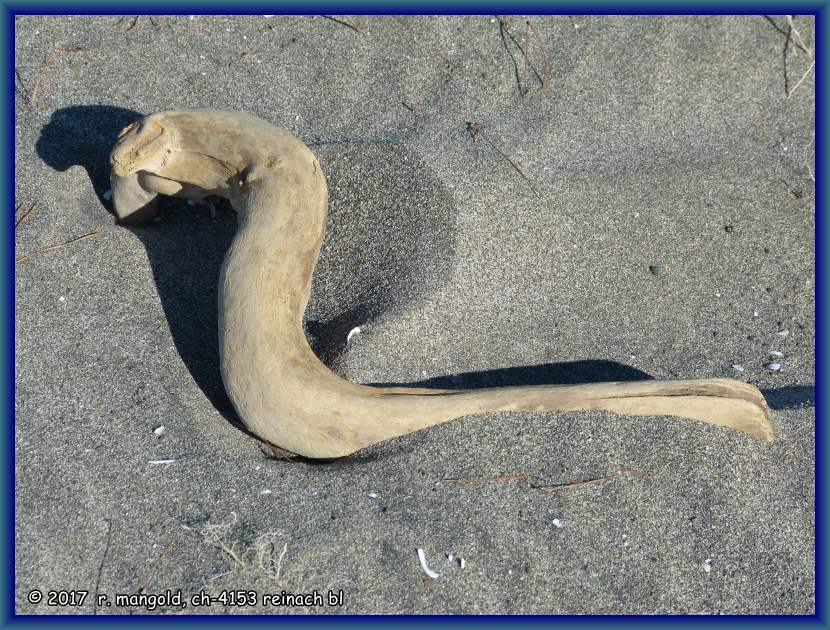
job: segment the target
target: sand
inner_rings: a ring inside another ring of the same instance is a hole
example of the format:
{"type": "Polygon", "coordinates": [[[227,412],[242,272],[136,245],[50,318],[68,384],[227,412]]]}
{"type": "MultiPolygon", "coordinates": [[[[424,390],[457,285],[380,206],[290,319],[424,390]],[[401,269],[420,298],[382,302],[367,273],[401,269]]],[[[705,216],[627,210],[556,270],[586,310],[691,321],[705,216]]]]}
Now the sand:
{"type": "MultiPolygon", "coordinates": [[[[809,55],[789,39],[785,17],[511,16],[507,27],[494,17],[314,17],[182,15],[164,18],[27,16],[16,18],[16,198],[22,210],[40,204],[16,234],[17,257],[91,233],[98,234],[17,263],[15,318],[16,611],[35,614],[246,613],[813,613],[814,595],[815,492],[814,76],[809,55]],[[236,222],[231,210],[167,202],[160,222],[138,230],[116,225],[107,198],[107,155],[119,130],[142,113],[191,106],[244,109],[292,131],[316,152],[330,182],[332,216],[308,314],[307,330],[319,354],[340,374],[363,383],[430,383],[455,387],[640,378],[735,377],[761,387],[774,411],[775,442],[769,445],[724,429],[674,418],[632,418],[602,412],[475,415],[377,446],[335,463],[288,462],[269,454],[236,426],[218,374],[215,282],[236,222]],[[291,606],[265,595],[341,591],[343,603],[291,606]],[[169,591],[184,602],[122,602],[115,595],[169,591]],[[88,591],[83,603],[50,606],[48,591],[88,591]],[[438,578],[430,579],[419,564],[419,547],[438,578]],[[229,588],[254,592],[243,598],[221,597],[229,588]],[[201,592],[220,598],[201,606],[192,596],[201,592]],[[539,487],[606,478],[547,491],[539,487]]],[[[807,49],[814,42],[812,18],[794,18],[807,49]]]]}

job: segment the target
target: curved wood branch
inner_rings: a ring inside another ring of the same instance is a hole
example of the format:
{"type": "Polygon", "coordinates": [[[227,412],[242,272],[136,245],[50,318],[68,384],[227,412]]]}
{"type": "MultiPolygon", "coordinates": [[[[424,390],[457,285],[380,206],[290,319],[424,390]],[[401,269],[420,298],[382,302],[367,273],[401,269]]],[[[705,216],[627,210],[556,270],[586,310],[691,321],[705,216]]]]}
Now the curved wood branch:
{"type": "Polygon", "coordinates": [[[310,292],[313,272],[324,235],[328,198],[325,176],[311,151],[292,135],[248,114],[205,109],[157,112],[125,128],[111,154],[113,202],[119,218],[129,221],[153,218],[157,194],[200,199],[209,194],[228,198],[238,215],[238,229],[224,261],[219,281],[219,331],[222,378],[231,400],[245,425],[255,434],[277,446],[311,458],[335,458],[382,441],[469,414],[502,411],[606,410],[629,415],[674,415],[728,427],[769,442],[773,437],[768,408],[759,390],[747,384],[724,379],[600,383],[569,386],[527,386],[458,391],[449,390],[368,387],[343,380],[328,369],[312,352],[303,333],[302,320],[310,292]]]}

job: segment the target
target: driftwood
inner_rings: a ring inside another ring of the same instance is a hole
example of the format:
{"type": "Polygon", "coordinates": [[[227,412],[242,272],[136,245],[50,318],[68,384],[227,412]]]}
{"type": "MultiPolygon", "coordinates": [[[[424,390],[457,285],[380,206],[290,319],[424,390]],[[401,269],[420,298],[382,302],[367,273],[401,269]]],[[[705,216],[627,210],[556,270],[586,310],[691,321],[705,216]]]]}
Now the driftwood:
{"type": "Polygon", "coordinates": [[[767,405],[756,387],[729,379],[622,382],[552,386],[527,386],[464,390],[368,387],[339,378],[318,359],[308,345],[301,325],[326,225],[328,194],[325,176],[312,152],[295,137],[249,114],[203,109],[157,112],[125,128],[111,154],[113,203],[118,217],[125,221],[145,221],[155,216],[157,194],[197,199],[213,194],[229,199],[238,216],[238,229],[224,261],[219,282],[219,333],[222,376],[227,392],[242,421],[254,434],[279,447],[312,458],[333,458],[350,454],[358,449],[465,415],[501,411],[606,410],[625,415],[678,416],[732,428],[768,442],[773,438],[767,405]]]}

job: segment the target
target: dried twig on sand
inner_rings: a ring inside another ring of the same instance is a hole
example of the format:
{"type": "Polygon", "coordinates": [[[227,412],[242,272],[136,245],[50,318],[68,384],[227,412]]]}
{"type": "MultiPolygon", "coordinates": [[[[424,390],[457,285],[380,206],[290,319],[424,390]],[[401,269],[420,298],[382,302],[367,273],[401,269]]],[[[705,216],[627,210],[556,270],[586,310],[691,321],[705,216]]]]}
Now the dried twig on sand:
{"type": "Polygon", "coordinates": [[[790,29],[790,34],[795,36],[794,40],[797,46],[811,59],[813,58],[813,51],[805,45],[800,32],[796,28],[794,22],[794,15],[787,15],[786,17],[789,29],[790,29]]]}
{"type": "MultiPolygon", "coordinates": [[[[549,85],[550,80],[549,61],[547,51],[541,38],[531,23],[527,20],[526,25],[526,30],[529,30],[532,35],[539,45],[542,51],[544,64],[541,82],[539,89],[541,91],[545,90],[549,85]]],[[[527,59],[527,49],[530,47],[526,37],[525,51],[527,59]]]]}
{"type": "Polygon", "coordinates": [[[137,581],[136,585],[131,592],[138,593],[143,589],[146,580],[157,566],[161,562],[173,545],[173,541],[170,541],[163,549],[159,556],[157,557],[143,573],[137,581]]]}
{"type": "Polygon", "coordinates": [[[344,16],[340,19],[336,17],[328,15],[324,15],[322,16],[333,21],[339,24],[345,25],[358,33],[363,34],[365,33],[365,29],[351,16],[344,16]]]}
{"type": "Polygon", "coordinates": [[[49,75],[44,88],[44,96],[48,96],[49,89],[54,77],[57,73],[59,64],[54,54],[54,51],[50,51],[43,60],[36,76],[31,94],[29,98],[29,105],[36,106],[40,92],[40,86],[45,76],[49,75]]]}
{"type": "Polygon", "coordinates": [[[15,67],[15,93],[20,95],[21,98],[26,105],[31,107],[30,97],[24,81],[23,80],[18,69],[15,67]]]}
{"type": "MultiPolygon", "coordinates": [[[[125,28],[126,32],[131,32],[137,29],[140,19],[141,15],[132,16],[132,21],[130,25],[125,28]]],[[[128,18],[124,16],[119,19],[114,23],[113,27],[120,27],[128,18]]]]}
{"type": "Polygon", "coordinates": [[[812,71],[816,61],[812,61],[808,68],[802,76],[793,87],[787,94],[788,100],[806,78],[811,71],[812,71]]]}
{"type": "Polygon", "coordinates": [[[616,473],[611,475],[583,480],[572,480],[564,483],[547,486],[533,486],[534,489],[550,494],[557,494],[562,491],[597,484],[616,479],[624,475],[643,476],[652,474],[651,471],[644,471],[636,469],[621,469],[616,473]]]}
{"type": "Polygon", "coordinates": [[[226,540],[239,517],[233,511],[228,522],[217,524],[208,523],[201,529],[201,534],[205,542],[223,551],[231,560],[240,572],[249,574],[260,574],[275,583],[280,583],[283,560],[287,552],[287,543],[283,544],[282,549],[276,560],[274,559],[275,549],[275,539],[282,535],[278,532],[271,532],[260,535],[255,540],[253,545],[239,551],[236,543],[231,543],[226,540]]]}
{"type": "Polygon", "coordinates": [[[287,463],[296,463],[298,460],[297,455],[267,442],[261,441],[259,443],[260,451],[269,459],[274,459],[286,462],[287,463]]]}
{"type": "Polygon", "coordinates": [[[75,47],[71,48],[56,48],[51,51],[45,56],[37,73],[29,100],[30,105],[35,106],[40,96],[47,97],[52,85],[60,70],[60,55],[63,53],[70,53],[85,52],[90,49],[83,47],[75,47]]]}
{"type": "Polygon", "coordinates": [[[165,31],[167,23],[166,17],[162,16],[155,16],[151,15],[149,18],[152,25],[156,27],[160,31],[165,31]]]}
{"type": "MultiPolygon", "coordinates": [[[[31,206],[20,218],[16,220],[15,227],[16,232],[33,214],[38,208],[40,204],[39,201],[35,201],[31,206]]],[[[15,214],[24,205],[21,203],[16,207],[15,214]]]]}
{"type": "Polygon", "coordinates": [[[442,483],[468,484],[493,482],[528,480],[528,475],[511,475],[509,476],[499,476],[475,478],[456,478],[442,479],[442,483]]]}
{"type": "Polygon", "coordinates": [[[541,85],[540,90],[545,90],[548,86],[550,81],[548,56],[544,44],[533,26],[527,20],[525,28],[525,44],[523,47],[510,30],[508,19],[504,16],[499,18],[500,31],[505,49],[512,56],[513,53],[509,51],[506,40],[504,36],[507,35],[522,55],[524,62],[523,77],[519,76],[518,64],[513,60],[516,75],[516,79],[519,84],[519,90],[521,95],[525,95],[529,90],[528,70],[532,70],[539,81],[541,85]],[[539,44],[544,56],[544,61],[545,65],[542,73],[539,72],[530,60],[529,47],[529,34],[533,36],[539,44]]]}
{"type": "Polygon", "coordinates": [[[483,135],[483,132],[481,124],[477,122],[467,122],[467,129],[474,141],[477,137],[481,137],[507,161],[529,185],[535,194],[541,198],[540,194],[533,183],[524,173],[517,164],[494,144],[490,139],[483,135]]]}
{"type": "Polygon", "coordinates": [[[287,551],[287,543],[285,543],[276,562],[273,561],[273,542],[270,540],[271,536],[267,534],[258,538],[255,545],[257,560],[257,566],[263,574],[275,583],[279,583],[281,578],[282,563],[287,551]]]}
{"type": "Polygon", "coordinates": [[[803,198],[804,194],[802,190],[796,189],[791,186],[784,178],[778,178],[784,184],[787,189],[795,198],[799,199],[803,198]]]}
{"type": "Polygon", "coordinates": [[[202,531],[202,535],[205,541],[219,548],[226,553],[231,560],[240,568],[245,568],[246,564],[237,552],[234,543],[229,544],[224,540],[225,536],[236,523],[237,519],[237,514],[232,512],[230,522],[221,524],[207,524],[202,531]]]}
{"type": "MultiPolygon", "coordinates": [[[[165,31],[167,24],[167,18],[163,16],[148,15],[148,20],[150,24],[160,31],[165,31]]],[[[133,32],[141,26],[143,15],[136,15],[134,16],[130,16],[132,20],[129,25],[124,28],[125,32],[133,32]]],[[[128,18],[124,15],[114,23],[113,27],[121,27],[126,24],[128,18]]]]}
{"type": "Polygon", "coordinates": [[[350,26],[356,31],[361,34],[365,32],[364,30],[356,20],[356,19],[351,16],[345,16],[344,18],[348,24],[350,26]]]}
{"type": "Polygon", "coordinates": [[[30,254],[19,257],[15,260],[15,264],[18,265],[23,263],[30,259],[75,243],[99,236],[102,232],[97,229],[92,232],[83,235],[62,243],[42,248],[30,254]]]}

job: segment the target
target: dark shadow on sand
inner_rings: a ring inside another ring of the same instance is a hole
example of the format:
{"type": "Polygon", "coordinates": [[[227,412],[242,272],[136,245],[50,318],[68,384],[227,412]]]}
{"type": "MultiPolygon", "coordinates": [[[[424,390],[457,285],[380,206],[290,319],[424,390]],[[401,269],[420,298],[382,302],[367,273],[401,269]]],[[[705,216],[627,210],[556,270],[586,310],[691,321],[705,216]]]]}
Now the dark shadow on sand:
{"type": "Polygon", "coordinates": [[[455,375],[436,377],[415,383],[373,383],[373,385],[388,387],[419,387],[456,390],[463,389],[477,389],[495,387],[541,385],[568,385],[607,381],[635,381],[653,379],[650,375],[636,368],[612,361],[604,360],[582,360],[572,362],[552,363],[460,373],[455,375]]]}
{"type": "Polygon", "coordinates": [[[55,170],[62,172],[76,165],[82,166],[87,172],[95,192],[101,204],[111,210],[111,204],[104,199],[104,194],[110,187],[109,154],[119,132],[142,115],[132,110],[117,107],[103,106],[74,106],[56,110],[47,124],[43,127],[35,149],[42,160],[55,170]]]}
{"type": "MultiPolygon", "coordinates": [[[[190,208],[184,201],[160,197],[158,221],[142,227],[122,226],[141,240],[146,248],[160,299],[176,348],[195,381],[216,408],[229,420],[234,421],[235,415],[224,390],[219,371],[217,328],[217,281],[221,264],[235,229],[235,217],[227,206],[220,206],[216,219],[211,219],[207,208],[190,208]]],[[[43,129],[36,148],[39,156],[54,169],[64,171],[77,164],[86,170],[101,204],[113,213],[111,202],[104,195],[110,189],[109,153],[122,129],[144,115],[138,112],[117,107],[97,106],[73,106],[56,111],[43,129]]]]}
{"type": "Polygon", "coordinates": [[[794,386],[786,386],[778,388],[763,389],[761,391],[765,398],[770,409],[777,410],[791,409],[805,407],[815,407],[815,387],[812,385],[807,386],[803,385],[796,385],[794,386]]]}

